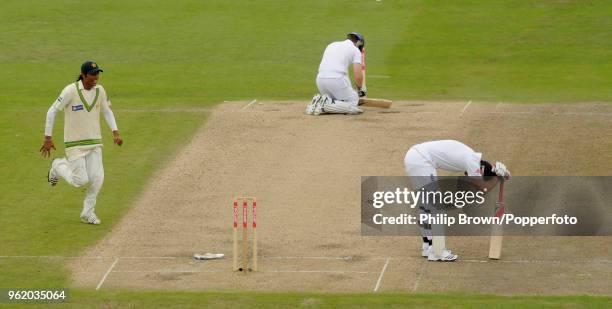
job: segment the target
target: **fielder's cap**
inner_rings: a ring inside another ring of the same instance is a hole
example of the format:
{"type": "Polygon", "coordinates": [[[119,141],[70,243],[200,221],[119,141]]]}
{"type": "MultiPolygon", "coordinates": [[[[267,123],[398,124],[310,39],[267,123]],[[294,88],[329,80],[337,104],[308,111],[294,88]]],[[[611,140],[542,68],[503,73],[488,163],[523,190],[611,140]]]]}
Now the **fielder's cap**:
{"type": "Polygon", "coordinates": [[[86,74],[96,74],[103,71],[98,65],[96,62],[89,60],[88,60],[84,62],[81,67],[81,73],[86,74]]]}

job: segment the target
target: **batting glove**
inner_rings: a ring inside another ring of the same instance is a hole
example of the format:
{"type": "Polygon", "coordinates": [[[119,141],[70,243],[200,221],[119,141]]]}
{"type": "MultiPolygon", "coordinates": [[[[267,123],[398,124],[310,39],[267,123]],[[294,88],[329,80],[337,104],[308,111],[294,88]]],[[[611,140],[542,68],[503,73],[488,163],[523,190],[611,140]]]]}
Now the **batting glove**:
{"type": "Polygon", "coordinates": [[[358,95],[361,99],[361,97],[365,97],[367,94],[366,90],[364,89],[358,89],[358,95]]]}
{"type": "Polygon", "coordinates": [[[492,169],[492,173],[493,172],[497,175],[505,178],[508,179],[510,178],[510,173],[506,166],[502,163],[500,162],[496,162],[492,169]]]}

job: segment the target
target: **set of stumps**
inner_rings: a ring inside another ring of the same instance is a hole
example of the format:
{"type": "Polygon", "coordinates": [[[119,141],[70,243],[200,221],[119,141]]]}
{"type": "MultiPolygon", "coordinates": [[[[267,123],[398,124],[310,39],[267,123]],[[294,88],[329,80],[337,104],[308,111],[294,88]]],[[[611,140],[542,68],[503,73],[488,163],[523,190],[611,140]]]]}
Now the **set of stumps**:
{"type": "Polygon", "coordinates": [[[257,267],[258,263],[257,258],[257,226],[256,222],[257,210],[257,203],[255,197],[236,197],[233,201],[233,270],[247,273],[251,271],[257,271],[257,267]],[[239,202],[242,202],[242,229],[241,254],[239,254],[239,241],[238,232],[239,210],[239,202]],[[249,225],[252,225],[252,263],[249,268],[249,239],[248,234],[249,225]],[[250,201],[252,211],[251,222],[253,224],[249,224],[249,218],[248,214],[249,206],[250,201]],[[239,255],[241,258],[241,262],[239,267],[239,255]]]}

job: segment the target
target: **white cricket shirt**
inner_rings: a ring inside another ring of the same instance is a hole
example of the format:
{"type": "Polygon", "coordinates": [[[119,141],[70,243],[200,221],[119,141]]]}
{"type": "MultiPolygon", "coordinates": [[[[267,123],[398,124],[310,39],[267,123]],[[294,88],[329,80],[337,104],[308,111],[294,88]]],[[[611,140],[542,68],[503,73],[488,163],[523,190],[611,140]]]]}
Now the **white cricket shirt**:
{"type": "Polygon", "coordinates": [[[482,154],[476,152],[468,146],[456,140],[440,140],[422,143],[412,147],[436,168],[453,172],[467,172],[468,176],[482,176],[480,162],[482,154]]]}
{"type": "Polygon", "coordinates": [[[346,40],[332,43],[327,46],[324,52],[319,68],[318,78],[340,78],[348,75],[348,69],[351,64],[362,64],[361,53],[351,40],[346,40]]]}
{"type": "Polygon", "coordinates": [[[93,148],[102,146],[100,124],[100,113],[101,107],[110,107],[111,104],[104,89],[101,85],[97,85],[89,90],[84,89],[82,81],[69,84],[65,87],[53,105],[56,110],[63,110],[65,114],[64,129],[64,138],[66,153],[69,159],[78,157],[82,154],[93,148]]]}

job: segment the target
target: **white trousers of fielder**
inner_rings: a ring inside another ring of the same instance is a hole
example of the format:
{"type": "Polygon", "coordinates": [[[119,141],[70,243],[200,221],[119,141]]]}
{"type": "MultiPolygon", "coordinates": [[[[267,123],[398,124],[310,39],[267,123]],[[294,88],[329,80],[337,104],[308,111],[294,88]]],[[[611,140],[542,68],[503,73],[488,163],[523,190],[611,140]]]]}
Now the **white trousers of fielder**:
{"type": "Polygon", "coordinates": [[[104,179],[104,173],[102,157],[102,151],[101,147],[96,147],[90,151],[85,155],[71,161],[69,161],[65,158],[61,158],[54,161],[52,167],[57,175],[61,177],[68,183],[73,186],[78,188],[89,184],[83,206],[81,217],[91,215],[95,210],[97,196],[101,189],[104,179]]]}

